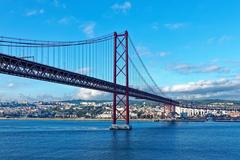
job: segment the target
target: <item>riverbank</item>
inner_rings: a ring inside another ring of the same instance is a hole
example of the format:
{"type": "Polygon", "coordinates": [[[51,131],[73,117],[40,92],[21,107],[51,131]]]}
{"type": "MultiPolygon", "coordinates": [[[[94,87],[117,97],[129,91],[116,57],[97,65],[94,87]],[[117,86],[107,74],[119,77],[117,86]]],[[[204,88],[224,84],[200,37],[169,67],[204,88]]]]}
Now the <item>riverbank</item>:
{"type": "MultiPolygon", "coordinates": [[[[57,121],[107,121],[111,122],[113,120],[111,119],[99,119],[83,118],[6,118],[0,117],[0,121],[3,120],[23,120],[28,121],[28,120],[45,121],[50,121],[48,120],[57,121]]],[[[139,122],[143,121],[141,122],[204,122],[208,121],[204,119],[191,119],[187,120],[175,119],[177,120],[163,119],[158,120],[150,119],[131,119],[131,121],[139,122]]],[[[240,122],[240,120],[212,120],[210,121],[217,122],[240,122]]]]}
{"type": "MultiPolygon", "coordinates": [[[[30,120],[40,120],[38,121],[44,120],[42,121],[47,120],[59,120],[74,121],[112,121],[112,119],[98,119],[82,118],[6,118],[0,117],[0,120],[27,120],[25,121],[30,120]]],[[[153,121],[153,119],[131,119],[131,121],[153,121]]]]}

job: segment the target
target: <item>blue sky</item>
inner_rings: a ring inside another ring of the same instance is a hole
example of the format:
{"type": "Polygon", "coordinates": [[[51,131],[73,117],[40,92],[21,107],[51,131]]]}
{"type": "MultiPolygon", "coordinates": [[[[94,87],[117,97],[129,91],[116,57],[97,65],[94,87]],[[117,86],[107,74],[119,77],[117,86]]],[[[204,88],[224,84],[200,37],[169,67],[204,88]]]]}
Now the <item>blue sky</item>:
{"type": "MultiPolygon", "coordinates": [[[[120,31],[128,30],[144,61],[150,72],[161,88],[167,94],[176,98],[184,98],[188,99],[197,98],[215,98],[236,99],[239,97],[240,83],[239,69],[240,63],[240,23],[239,19],[240,11],[240,1],[236,0],[167,0],[142,0],[120,1],[102,0],[101,2],[96,0],[79,1],[75,0],[23,0],[19,1],[9,0],[0,1],[0,35],[6,36],[48,40],[80,40],[102,35],[116,31],[120,31]]],[[[48,97],[57,99],[73,97],[74,98],[98,98],[99,92],[86,90],[67,86],[25,79],[4,75],[0,75],[0,100],[11,99],[42,99],[48,97]]]]}

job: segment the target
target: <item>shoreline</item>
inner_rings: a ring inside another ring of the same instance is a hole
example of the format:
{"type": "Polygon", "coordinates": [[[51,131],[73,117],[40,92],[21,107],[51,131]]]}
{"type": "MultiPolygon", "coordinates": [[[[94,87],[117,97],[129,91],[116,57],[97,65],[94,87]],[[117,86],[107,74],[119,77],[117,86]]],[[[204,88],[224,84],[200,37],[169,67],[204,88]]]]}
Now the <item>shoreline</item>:
{"type": "MultiPolygon", "coordinates": [[[[0,117],[0,121],[3,120],[11,120],[28,121],[60,121],[105,121],[110,122],[113,120],[111,119],[99,119],[83,118],[6,118],[0,117]]],[[[168,122],[175,122],[173,123],[181,122],[208,122],[205,120],[175,120],[163,119],[156,121],[153,119],[130,119],[131,121],[136,122],[168,122]]],[[[240,120],[214,120],[216,121],[211,121],[214,122],[240,122],[240,120]]],[[[119,121],[123,121],[125,120],[121,120],[119,121]]]]}
{"type": "MultiPolygon", "coordinates": [[[[98,119],[82,118],[6,118],[0,117],[0,120],[27,120],[25,121],[30,120],[45,121],[50,120],[54,120],[58,121],[62,120],[65,121],[63,120],[70,121],[112,121],[112,119],[98,119]]],[[[155,121],[152,119],[131,119],[131,121],[155,121]]]]}

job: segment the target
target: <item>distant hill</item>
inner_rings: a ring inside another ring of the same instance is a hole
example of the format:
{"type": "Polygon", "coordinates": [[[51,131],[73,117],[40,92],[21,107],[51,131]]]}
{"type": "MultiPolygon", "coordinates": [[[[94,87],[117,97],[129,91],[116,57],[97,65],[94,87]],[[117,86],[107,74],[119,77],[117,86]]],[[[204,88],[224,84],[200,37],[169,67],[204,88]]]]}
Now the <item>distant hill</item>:
{"type": "MultiPolygon", "coordinates": [[[[60,102],[71,103],[76,104],[80,104],[82,102],[94,102],[99,103],[108,102],[112,102],[112,100],[88,100],[77,99],[73,100],[69,100],[59,101],[60,102]]],[[[146,105],[150,104],[149,105],[157,104],[159,103],[149,101],[137,100],[129,100],[129,103],[132,104],[139,104],[139,105],[143,104],[144,101],[146,105]]]]}
{"type": "Polygon", "coordinates": [[[207,99],[203,100],[179,100],[181,103],[186,104],[190,104],[190,103],[194,105],[204,105],[214,103],[234,103],[236,105],[240,105],[240,101],[233,100],[229,100],[213,99],[207,99]]]}

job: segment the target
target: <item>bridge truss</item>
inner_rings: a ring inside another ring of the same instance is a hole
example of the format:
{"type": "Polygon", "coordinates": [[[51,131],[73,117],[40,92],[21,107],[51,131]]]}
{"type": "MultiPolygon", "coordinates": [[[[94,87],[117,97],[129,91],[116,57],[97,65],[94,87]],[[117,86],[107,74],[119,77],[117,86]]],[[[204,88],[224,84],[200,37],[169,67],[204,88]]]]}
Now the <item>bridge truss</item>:
{"type": "Polygon", "coordinates": [[[139,68],[132,59],[129,53],[129,36],[127,31],[124,33],[115,33],[107,36],[89,40],[81,41],[69,41],[65,42],[41,41],[11,38],[7,37],[0,37],[0,73],[22,77],[39,80],[85,88],[97,90],[106,92],[113,93],[113,124],[116,125],[118,119],[124,119],[126,124],[129,125],[129,97],[134,97],[140,99],[144,99],[162,103],[173,106],[180,105],[177,101],[165,97],[160,95],[160,90],[143,63],[130,38],[130,44],[138,59],[140,59],[140,66],[144,66],[140,73],[139,68]],[[87,63],[88,60],[79,54],[86,54],[90,60],[88,64],[84,65],[89,65],[97,71],[91,74],[80,72],[70,68],[79,67],[77,60],[83,61],[80,63],[87,63]],[[109,53],[102,57],[102,69],[106,68],[106,76],[101,77],[100,71],[98,69],[101,68],[94,63],[101,61],[99,56],[97,59],[99,61],[94,61],[94,53],[101,49],[101,54],[109,53]],[[151,84],[150,85],[141,73],[145,70],[151,84]],[[142,81],[142,85],[146,88],[132,84],[140,79],[142,81]],[[97,49],[98,43],[103,43],[106,42],[108,43],[100,46],[100,49],[97,49]],[[124,110],[120,112],[119,107],[124,107],[124,110]],[[132,75],[136,74],[140,77],[137,78],[132,75]],[[112,41],[114,45],[109,45],[112,41]],[[109,48],[114,49],[109,52],[109,48]],[[107,50],[102,46],[108,47],[107,50]],[[87,46],[87,49],[81,46],[87,46]],[[113,64],[111,66],[105,63],[113,64]],[[112,77],[110,72],[112,72],[112,77]]]}

